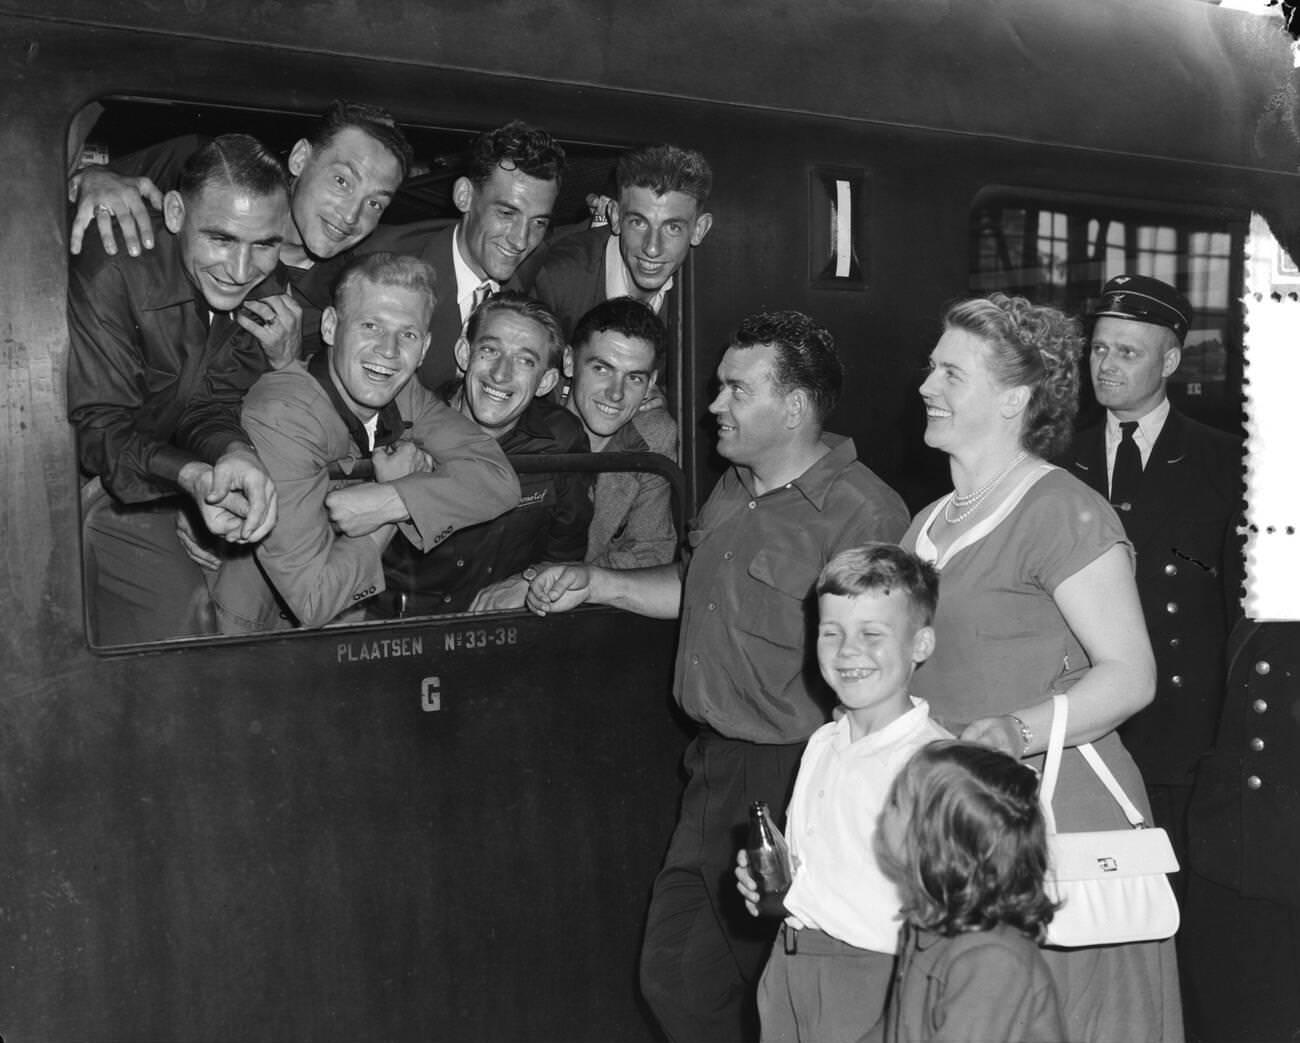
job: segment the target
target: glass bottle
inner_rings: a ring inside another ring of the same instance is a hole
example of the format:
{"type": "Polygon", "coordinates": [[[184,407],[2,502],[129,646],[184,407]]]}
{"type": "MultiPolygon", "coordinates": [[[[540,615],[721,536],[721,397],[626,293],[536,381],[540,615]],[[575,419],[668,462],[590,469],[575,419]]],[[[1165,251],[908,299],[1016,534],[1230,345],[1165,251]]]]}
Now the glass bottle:
{"type": "Polygon", "coordinates": [[[747,851],[750,871],[760,895],[758,906],[761,915],[784,916],[785,912],[782,900],[791,883],[790,863],[787,845],[772,821],[766,801],[756,801],[751,804],[747,851]]]}

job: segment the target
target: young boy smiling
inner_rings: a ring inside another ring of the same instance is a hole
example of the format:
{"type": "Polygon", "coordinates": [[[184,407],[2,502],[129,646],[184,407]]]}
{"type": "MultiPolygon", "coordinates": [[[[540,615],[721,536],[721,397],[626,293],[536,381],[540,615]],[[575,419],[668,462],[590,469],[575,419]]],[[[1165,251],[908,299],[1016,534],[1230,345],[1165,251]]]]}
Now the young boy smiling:
{"type": "MultiPolygon", "coordinates": [[[[823,569],[817,584],[819,615],[817,655],[820,671],[843,711],[812,735],[804,752],[786,819],[794,879],[783,900],[787,915],[759,985],[758,1001],[763,1040],[837,1040],[858,1038],[881,1017],[892,974],[898,929],[899,894],[876,863],[873,842],[877,821],[894,778],[915,751],[933,740],[951,737],[930,718],[927,704],[908,695],[911,673],[934,651],[933,617],[938,595],[938,575],[932,567],[892,544],[876,543],[838,553],[823,569]]],[[[743,853],[738,857],[737,884],[754,915],[756,895],[743,853]]]]}

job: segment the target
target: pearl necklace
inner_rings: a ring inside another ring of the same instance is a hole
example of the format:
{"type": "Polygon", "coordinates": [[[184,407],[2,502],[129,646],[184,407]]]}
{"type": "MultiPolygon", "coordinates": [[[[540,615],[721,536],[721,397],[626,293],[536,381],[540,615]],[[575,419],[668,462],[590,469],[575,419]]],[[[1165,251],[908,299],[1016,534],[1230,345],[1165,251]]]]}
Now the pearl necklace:
{"type": "Polygon", "coordinates": [[[944,509],[944,520],[950,524],[957,524],[973,513],[994,488],[1028,455],[1025,450],[1021,450],[1004,469],[983,486],[971,494],[959,495],[954,491],[944,509]],[[959,513],[954,516],[950,512],[955,506],[959,513]]]}

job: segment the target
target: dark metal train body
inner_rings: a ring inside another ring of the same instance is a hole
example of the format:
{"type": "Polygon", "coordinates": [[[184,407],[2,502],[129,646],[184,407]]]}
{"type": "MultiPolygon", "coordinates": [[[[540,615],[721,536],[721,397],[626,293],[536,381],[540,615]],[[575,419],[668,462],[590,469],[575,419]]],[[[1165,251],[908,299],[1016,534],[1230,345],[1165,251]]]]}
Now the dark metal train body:
{"type": "MultiPolygon", "coordinates": [[[[0,1032],[8,1042],[96,1040],[653,1040],[637,994],[635,960],[646,896],[673,821],[684,733],[670,703],[674,626],[600,608],[542,621],[520,614],[466,617],[101,654],[86,645],[79,560],[78,474],[65,410],[66,152],[70,120],[90,101],[114,98],[307,117],[341,96],[385,106],[410,125],[466,133],[522,116],[576,146],[613,149],[664,139],[704,150],[715,168],[714,229],[687,268],[681,300],[681,354],[672,392],[681,414],[688,505],[699,505],[718,472],[705,411],[716,357],[739,318],[758,309],[801,308],[831,327],[850,369],[834,428],[855,438],[862,457],[916,506],[943,486],[943,464],[922,448],[915,386],[944,302],[997,280],[977,259],[1024,248],[1042,211],[1068,215],[1058,240],[1093,234],[1092,220],[1175,228],[1176,236],[1224,235],[1234,256],[1254,209],[1285,229],[1299,197],[1296,81],[1285,37],[1273,23],[1189,0],[888,0],[635,4],[610,0],[477,3],[358,0],[0,1],[0,149],[7,192],[0,214],[0,349],[4,359],[0,733],[0,1032]],[[853,186],[852,263],[845,278],[825,273],[828,180],[853,186]]],[[[1185,405],[1232,427],[1240,388],[1240,315],[1228,294],[1217,370],[1185,405]]],[[[1067,272],[1055,283],[1064,302],[1080,306],[1087,278],[1067,272]]]]}

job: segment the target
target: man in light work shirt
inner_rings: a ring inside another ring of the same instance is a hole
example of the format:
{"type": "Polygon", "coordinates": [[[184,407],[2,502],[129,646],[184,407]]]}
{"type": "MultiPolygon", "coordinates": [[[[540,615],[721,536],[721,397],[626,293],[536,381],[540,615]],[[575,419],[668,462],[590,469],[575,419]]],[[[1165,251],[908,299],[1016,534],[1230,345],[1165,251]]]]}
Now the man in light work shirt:
{"type": "Polygon", "coordinates": [[[772,928],[755,929],[729,882],[737,834],[754,799],[785,806],[806,738],[827,719],[831,700],[813,682],[806,649],[811,624],[805,605],[821,568],[838,551],[872,541],[897,542],[910,518],[901,498],[857,459],[852,441],[822,431],[842,387],[842,367],[828,331],[798,311],[756,315],[743,322],[717,369],[721,390],[709,408],[718,421],[718,452],[731,463],[690,529],[688,562],[643,569],[612,570],[588,566],[557,566],[536,571],[527,604],[540,615],[586,603],[613,605],[653,617],[682,619],[674,691],[679,704],[700,728],[685,757],[687,780],[679,820],[651,899],[641,961],[641,989],[670,1040],[706,1043],[755,1037],[753,988],[772,941],[772,928]]]}
{"type": "Polygon", "coordinates": [[[249,392],[243,409],[243,422],[275,481],[281,501],[280,519],[255,553],[223,564],[213,583],[212,599],[224,633],[254,632],[292,625],[323,626],[355,608],[355,614],[385,586],[381,555],[397,533],[423,553],[432,550],[459,528],[496,517],[518,501],[518,482],[496,442],[412,379],[429,343],[428,325],[434,309],[433,271],[415,258],[386,254],[356,257],[344,270],[332,305],[322,314],[322,336],[328,350],[263,377],[249,392]],[[339,485],[329,474],[337,462],[345,470],[366,457],[373,461],[374,480],[339,485]]]}

